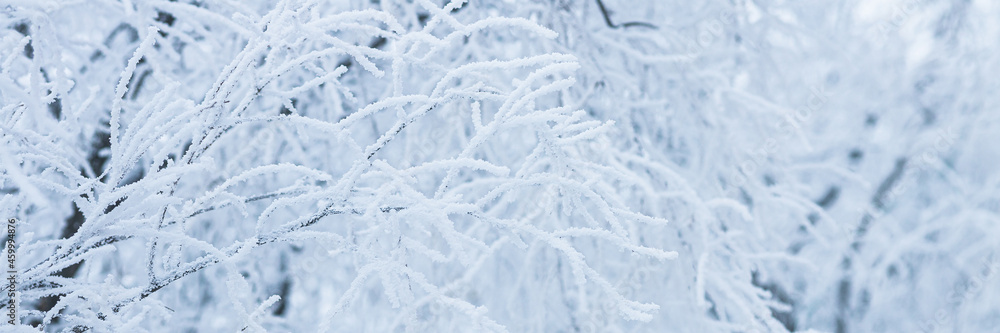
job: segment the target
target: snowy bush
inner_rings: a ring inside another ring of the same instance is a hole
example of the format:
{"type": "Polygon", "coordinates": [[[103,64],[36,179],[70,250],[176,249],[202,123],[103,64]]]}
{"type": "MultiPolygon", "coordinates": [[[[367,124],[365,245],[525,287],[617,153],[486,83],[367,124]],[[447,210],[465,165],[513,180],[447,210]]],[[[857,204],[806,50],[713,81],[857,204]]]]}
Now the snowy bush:
{"type": "Polygon", "coordinates": [[[0,6],[0,218],[17,218],[17,307],[22,331],[223,331],[804,332],[987,332],[998,325],[998,202],[996,87],[999,6],[988,1],[902,0],[836,2],[760,0],[686,2],[589,0],[449,1],[432,0],[98,1],[15,1],[0,6]]]}

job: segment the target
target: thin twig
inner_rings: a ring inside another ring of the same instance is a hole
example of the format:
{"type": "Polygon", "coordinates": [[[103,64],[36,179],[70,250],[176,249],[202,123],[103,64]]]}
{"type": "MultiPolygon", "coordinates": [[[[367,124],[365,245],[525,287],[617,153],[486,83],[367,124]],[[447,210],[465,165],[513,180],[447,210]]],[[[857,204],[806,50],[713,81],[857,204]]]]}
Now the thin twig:
{"type": "Polygon", "coordinates": [[[596,0],[598,6],[604,18],[607,25],[612,28],[616,28],[623,27],[621,28],[638,27],[644,27],[652,29],[658,29],[658,27],[652,24],[644,22],[635,22],[637,21],[623,23],[619,25],[614,24],[611,19],[609,13],[602,0],[596,0]]]}

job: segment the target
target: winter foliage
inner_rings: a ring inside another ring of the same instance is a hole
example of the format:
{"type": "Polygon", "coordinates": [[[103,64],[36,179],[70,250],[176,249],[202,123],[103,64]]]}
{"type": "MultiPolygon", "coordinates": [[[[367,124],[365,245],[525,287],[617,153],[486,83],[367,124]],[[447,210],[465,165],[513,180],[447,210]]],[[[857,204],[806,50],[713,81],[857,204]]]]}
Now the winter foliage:
{"type": "Polygon", "coordinates": [[[361,332],[989,332],[1000,326],[1000,242],[999,117],[995,75],[1000,72],[1000,4],[984,0],[787,1],[783,0],[638,1],[608,0],[278,0],[248,1],[214,0],[0,1],[0,218],[17,218],[17,308],[21,331],[118,332],[202,331],[361,332]]]}

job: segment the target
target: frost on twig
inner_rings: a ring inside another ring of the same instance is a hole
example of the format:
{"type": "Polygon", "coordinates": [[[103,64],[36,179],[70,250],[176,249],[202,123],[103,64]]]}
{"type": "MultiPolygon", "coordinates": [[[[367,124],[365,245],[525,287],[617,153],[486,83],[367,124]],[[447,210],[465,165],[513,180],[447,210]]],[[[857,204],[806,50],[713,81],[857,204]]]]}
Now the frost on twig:
{"type": "MultiPolygon", "coordinates": [[[[122,18],[121,26],[98,25],[90,32],[112,31],[105,41],[85,42],[63,51],[52,47],[57,38],[72,38],[44,22],[32,36],[33,58],[18,53],[28,39],[9,40],[4,49],[3,93],[4,187],[16,186],[19,210],[53,209],[49,215],[32,215],[32,223],[58,218],[75,206],[83,222],[63,238],[39,228],[34,241],[22,243],[21,303],[35,305],[27,317],[44,329],[139,330],[182,326],[257,331],[273,328],[312,330],[386,330],[427,327],[449,330],[471,324],[478,330],[505,331],[523,315],[510,295],[543,306],[568,304],[569,318],[597,310],[629,320],[649,321],[659,306],[622,293],[613,283],[623,274],[612,259],[662,261],[678,255],[640,242],[638,228],[667,222],[635,211],[619,194],[645,182],[625,168],[606,166],[608,156],[590,154],[590,142],[603,139],[615,124],[590,119],[566,91],[575,85],[576,57],[556,52],[533,52],[504,57],[482,52],[509,38],[550,40],[558,34],[524,18],[457,16],[466,4],[456,0],[442,7],[425,0],[402,8],[387,4],[357,11],[324,1],[281,1],[259,15],[252,6],[171,2],[101,4],[101,16],[122,18]],[[63,100],[62,114],[53,118],[36,111],[56,98],[63,100]],[[392,320],[362,322],[355,315],[360,313],[392,320]],[[38,72],[58,73],[39,84],[38,72]],[[37,305],[43,298],[55,300],[47,309],[37,305]],[[119,38],[120,31],[132,32],[135,38],[119,38]],[[608,303],[611,309],[587,305],[608,303]]],[[[37,15],[67,15],[77,7],[70,5],[48,10],[18,7],[26,21],[37,15]]]]}

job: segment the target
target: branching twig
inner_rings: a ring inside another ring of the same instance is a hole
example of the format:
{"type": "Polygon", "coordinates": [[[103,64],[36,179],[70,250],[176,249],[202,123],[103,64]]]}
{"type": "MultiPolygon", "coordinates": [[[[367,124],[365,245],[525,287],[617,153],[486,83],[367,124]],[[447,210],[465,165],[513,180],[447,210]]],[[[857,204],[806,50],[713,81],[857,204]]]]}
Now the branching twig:
{"type": "Polygon", "coordinates": [[[596,0],[598,6],[604,18],[607,25],[612,28],[616,28],[623,27],[621,28],[638,27],[644,27],[652,29],[658,29],[658,27],[652,24],[644,22],[639,22],[635,21],[622,23],[621,25],[617,25],[612,22],[610,15],[602,0],[596,0]]]}

